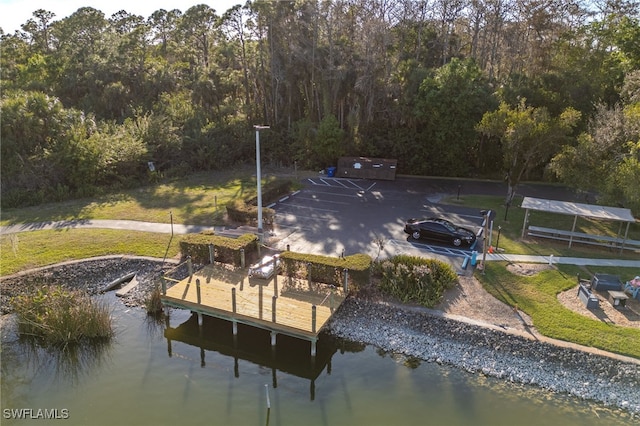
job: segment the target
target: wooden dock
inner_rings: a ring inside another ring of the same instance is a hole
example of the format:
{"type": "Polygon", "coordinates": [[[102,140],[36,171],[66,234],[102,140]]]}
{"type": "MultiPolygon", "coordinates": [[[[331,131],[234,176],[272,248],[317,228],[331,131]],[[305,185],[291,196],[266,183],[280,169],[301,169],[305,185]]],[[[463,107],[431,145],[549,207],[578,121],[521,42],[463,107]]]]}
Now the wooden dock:
{"type": "Polygon", "coordinates": [[[164,306],[190,310],[198,314],[201,322],[201,314],[232,321],[233,333],[237,334],[237,324],[241,323],[271,331],[271,344],[275,346],[277,333],[311,341],[311,353],[314,357],[319,333],[329,320],[331,316],[344,300],[344,290],[335,287],[277,275],[268,280],[248,277],[246,269],[231,270],[223,266],[208,265],[191,276],[175,283],[160,297],[164,306]]]}

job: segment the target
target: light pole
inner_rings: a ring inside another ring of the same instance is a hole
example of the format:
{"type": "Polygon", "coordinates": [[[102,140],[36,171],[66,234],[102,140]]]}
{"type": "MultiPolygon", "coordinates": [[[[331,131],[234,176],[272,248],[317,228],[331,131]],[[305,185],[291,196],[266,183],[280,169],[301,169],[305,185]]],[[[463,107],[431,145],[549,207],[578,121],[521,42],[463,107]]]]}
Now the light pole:
{"type": "Polygon", "coordinates": [[[269,126],[259,125],[253,125],[256,130],[256,159],[257,181],[257,187],[258,229],[258,233],[260,242],[263,242],[263,221],[262,202],[261,179],[261,171],[260,148],[260,143],[259,134],[260,130],[269,129],[269,126]]]}

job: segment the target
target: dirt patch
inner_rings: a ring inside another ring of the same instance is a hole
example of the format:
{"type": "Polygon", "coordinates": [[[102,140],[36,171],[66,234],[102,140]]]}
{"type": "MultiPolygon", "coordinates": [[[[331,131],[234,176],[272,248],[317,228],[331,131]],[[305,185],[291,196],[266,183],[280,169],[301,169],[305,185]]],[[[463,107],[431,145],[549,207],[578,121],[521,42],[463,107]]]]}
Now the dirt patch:
{"type": "Polygon", "coordinates": [[[626,307],[614,307],[608,299],[608,293],[595,291],[593,293],[599,300],[599,308],[593,309],[587,309],[578,296],[577,286],[565,292],[558,294],[558,299],[560,303],[568,309],[592,319],[598,320],[607,323],[627,327],[640,328],[640,301],[630,298],[626,302],[626,307]]]}
{"type": "Polygon", "coordinates": [[[460,276],[458,285],[444,294],[442,302],[435,307],[435,309],[441,310],[449,314],[463,316],[505,328],[512,328],[524,331],[531,331],[532,326],[532,322],[529,316],[500,301],[494,297],[483,288],[481,283],[474,276],[460,276]]]}
{"type": "Polygon", "coordinates": [[[506,266],[507,270],[513,274],[524,276],[531,276],[545,270],[552,269],[552,266],[547,264],[517,263],[511,263],[506,266]]]}
{"type": "MultiPolygon", "coordinates": [[[[503,327],[515,328],[519,330],[532,332],[533,328],[531,319],[525,314],[498,300],[485,290],[479,281],[472,276],[461,276],[456,287],[446,292],[441,303],[435,308],[450,314],[463,316],[503,327]]],[[[626,307],[614,307],[609,301],[607,292],[593,292],[600,301],[598,309],[587,309],[578,297],[577,287],[558,294],[558,300],[563,306],[586,317],[625,327],[640,328],[640,301],[629,298],[626,303],[626,307]]],[[[547,264],[512,263],[506,267],[512,273],[527,276],[532,276],[539,272],[553,268],[547,264]]]]}

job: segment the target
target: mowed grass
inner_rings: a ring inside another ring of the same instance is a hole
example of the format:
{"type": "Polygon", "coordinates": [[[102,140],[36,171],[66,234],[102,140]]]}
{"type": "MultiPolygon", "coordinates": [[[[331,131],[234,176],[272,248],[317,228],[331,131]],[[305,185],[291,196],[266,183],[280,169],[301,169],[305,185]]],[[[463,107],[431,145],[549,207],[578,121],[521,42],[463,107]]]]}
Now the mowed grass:
{"type": "Polygon", "coordinates": [[[95,229],[67,229],[63,230],[47,230],[19,233],[0,236],[0,251],[1,255],[0,270],[0,277],[27,269],[49,265],[65,261],[108,255],[130,255],[147,256],[161,258],[171,258],[179,255],[179,235],[172,238],[170,234],[161,234],[131,231],[95,229]]]}
{"type": "MultiPolygon", "coordinates": [[[[532,318],[535,328],[545,336],[633,357],[640,358],[640,329],[617,326],[583,316],[564,307],[556,298],[559,293],[575,287],[577,280],[576,276],[579,272],[584,277],[588,277],[594,272],[570,265],[558,265],[556,269],[542,271],[532,276],[522,276],[513,274],[508,271],[504,262],[488,262],[484,274],[475,274],[481,280],[483,287],[498,299],[525,312],[532,318]]],[[[595,272],[612,273],[623,277],[632,277],[637,271],[631,268],[600,268],[595,272]]]]}
{"type": "MultiPolygon", "coordinates": [[[[255,176],[251,174],[251,169],[240,169],[232,172],[200,173],[184,178],[89,199],[78,199],[57,203],[50,203],[32,207],[3,210],[0,225],[35,222],[60,221],[78,219],[112,219],[144,221],[162,223],[178,223],[210,226],[223,224],[226,203],[237,198],[247,198],[255,195],[257,190],[255,176]]],[[[275,178],[274,174],[265,173],[262,180],[264,185],[275,178]]]]}

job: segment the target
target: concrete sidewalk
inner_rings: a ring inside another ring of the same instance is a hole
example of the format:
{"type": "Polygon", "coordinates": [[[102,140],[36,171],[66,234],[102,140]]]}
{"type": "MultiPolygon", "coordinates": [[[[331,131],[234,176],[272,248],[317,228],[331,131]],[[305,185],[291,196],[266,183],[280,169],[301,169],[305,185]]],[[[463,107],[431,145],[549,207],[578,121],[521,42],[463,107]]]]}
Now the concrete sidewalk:
{"type": "Polygon", "coordinates": [[[24,232],[44,230],[81,229],[85,228],[126,230],[148,232],[175,234],[200,233],[198,232],[211,231],[221,232],[225,229],[221,227],[176,224],[156,223],[127,220],[108,220],[76,219],[78,220],[60,221],[53,221],[19,224],[0,227],[0,235],[24,232]]]}
{"type": "Polygon", "coordinates": [[[486,255],[486,261],[506,261],[516,263],[536,263],[559,264],[567,264],[583,266],[589,265],[592,266],[602,266],[633,267],[640,268],[640,260],[605,259],[597,259],[570,257],[545,256],[506,254],[500,254],[495,253],[486,255]]]}
{"type": "MultiPolygon", "coordinates": [[[[54,221],[18,224],[0,227],[0,235],[41,230],[86,229],[110,229],[175,234],[199,233],[205,231],[212,231],[219,235],[236,236],[243,233],[255,232],[255,228],[247,227],[240,227],[236,229],[222,227],[176,224],[156,223],[127,220],[105,220],[79,219],[66,221],[54,221]]],[[[601,266],[640,268],[640,260],[604,259],[526,255],[520,255],[500,253],[491,253],[486,256],[486,261],[505,261],[521,263],[544,263],[601,266]]],[[[477,261],[480,261],[482,255],[480,254],[477,261]]]]}

